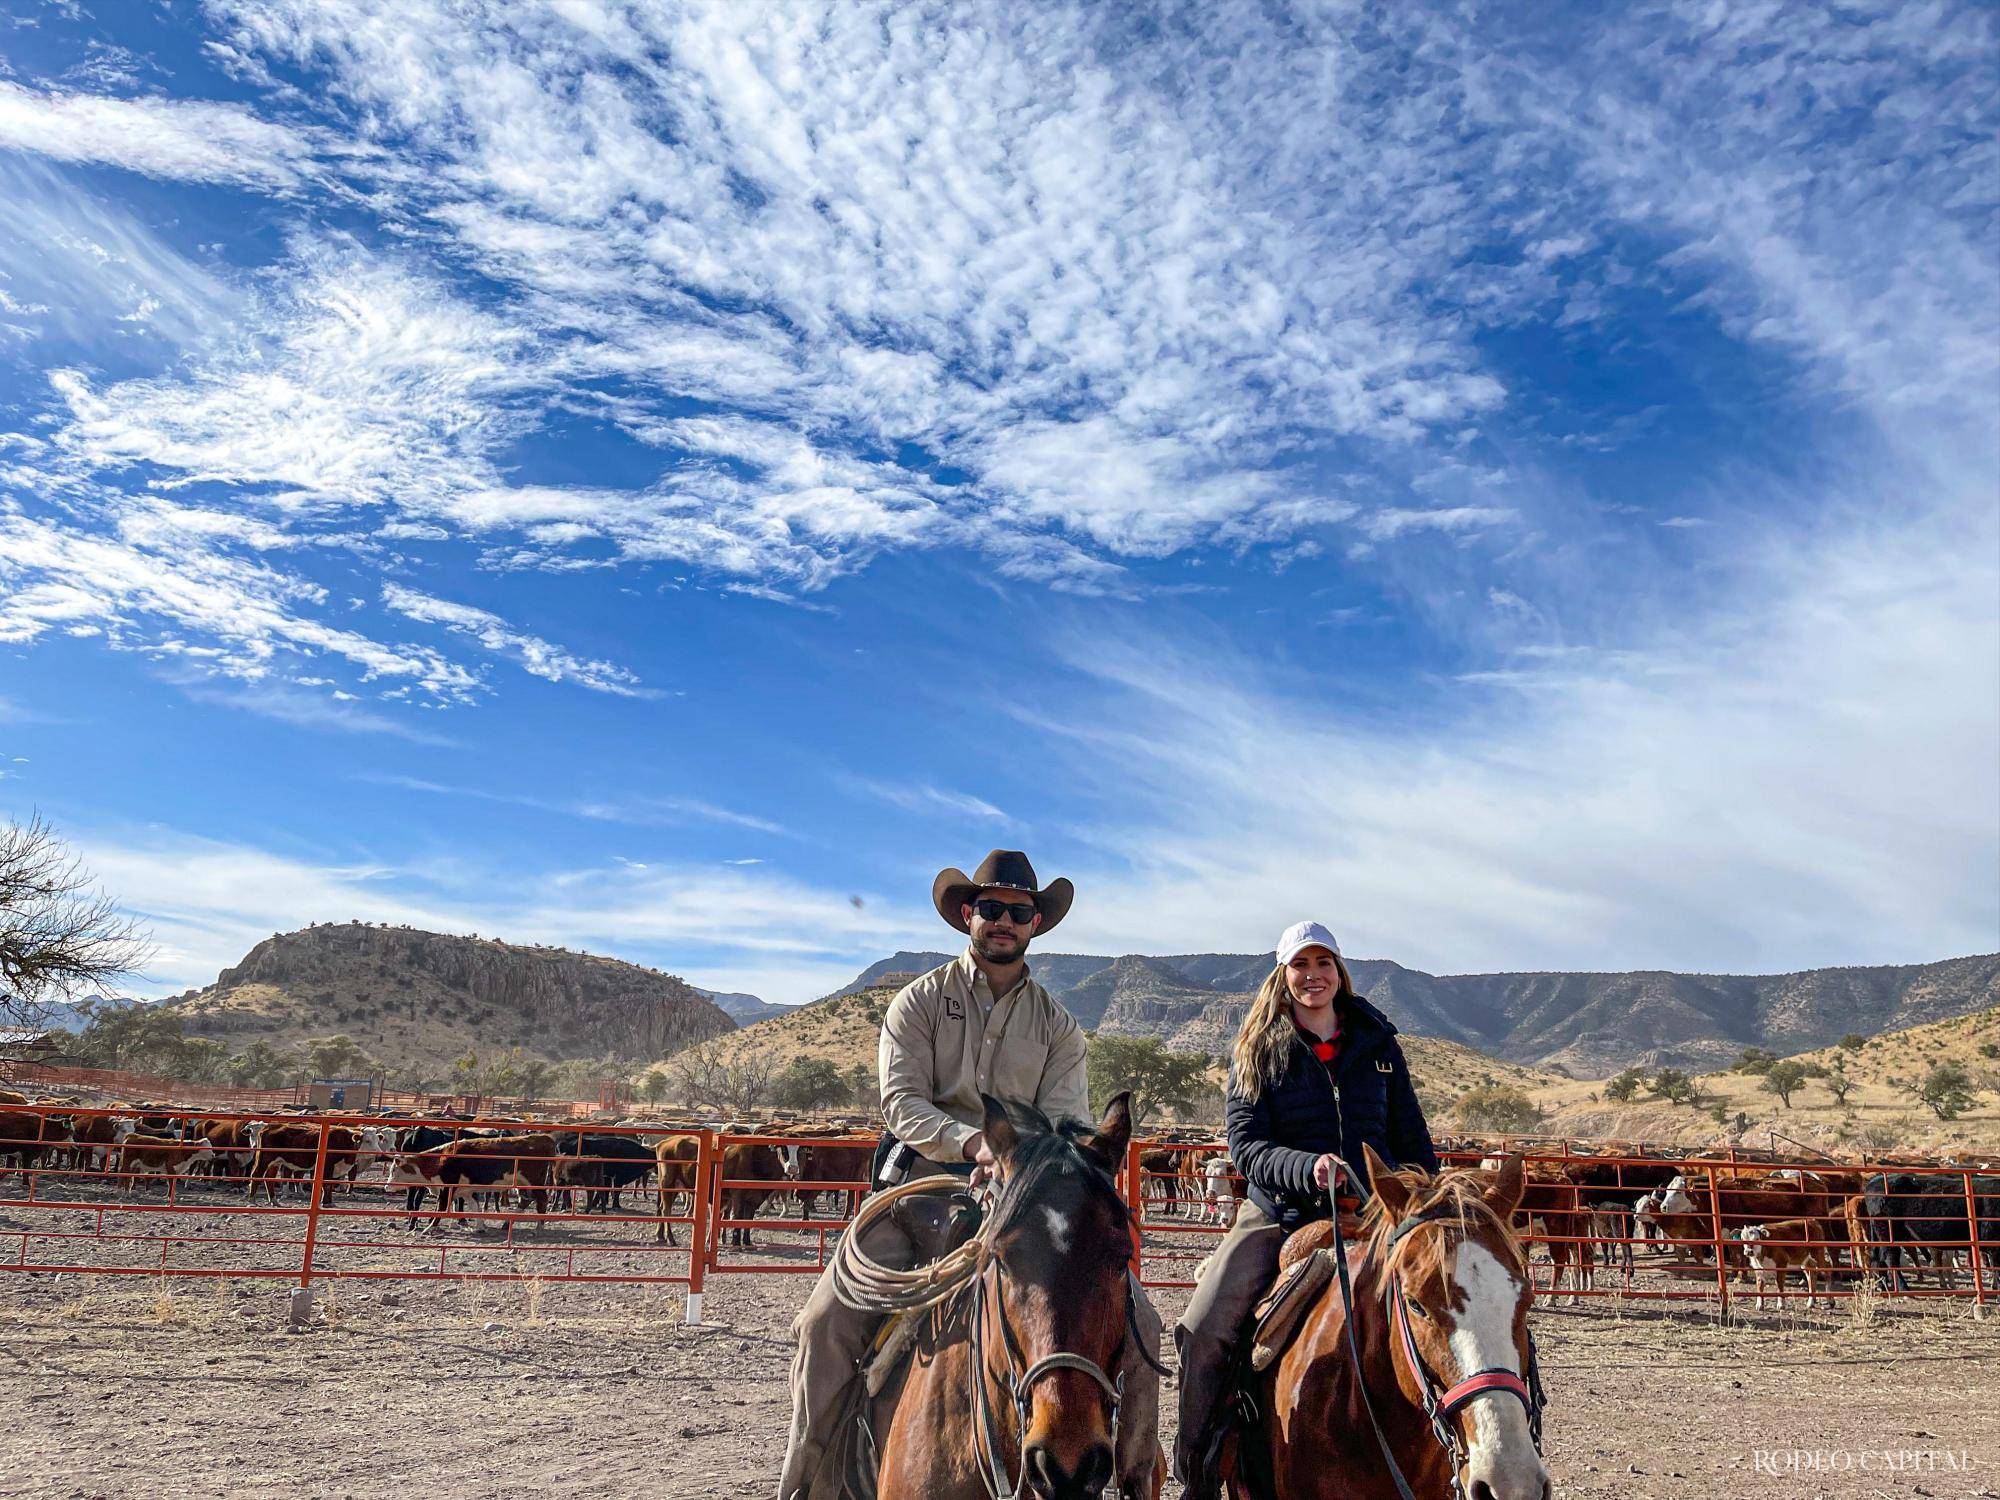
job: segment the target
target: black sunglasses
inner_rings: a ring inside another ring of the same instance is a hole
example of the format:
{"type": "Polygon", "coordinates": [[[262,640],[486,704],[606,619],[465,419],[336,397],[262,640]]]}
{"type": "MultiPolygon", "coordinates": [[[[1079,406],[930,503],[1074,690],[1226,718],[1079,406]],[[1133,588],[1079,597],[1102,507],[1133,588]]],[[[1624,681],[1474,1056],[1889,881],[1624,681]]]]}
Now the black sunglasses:
{"type": "Polygon", "coordinates": [[[1027,925],[1037,913],[1037,907],[1032,903],[1008,903],[993,899],[981,899],[972,903],[975,913],[982,919],[990,922],[997,920],[1004,914],[1017,924],[1027,925]]]}

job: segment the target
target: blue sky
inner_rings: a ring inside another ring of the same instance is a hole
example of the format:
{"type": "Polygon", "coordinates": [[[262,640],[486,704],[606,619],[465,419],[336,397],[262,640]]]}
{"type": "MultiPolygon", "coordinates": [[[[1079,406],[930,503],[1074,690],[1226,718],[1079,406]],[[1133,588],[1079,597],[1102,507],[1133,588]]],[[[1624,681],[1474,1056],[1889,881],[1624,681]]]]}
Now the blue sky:
{"type": "Polygon", "coordinates": [[[2000,298],[1995,12],[1981,5],[1289,6],[506,5],[489,11],[417,0],[15,6],[0,47],[0,807],[52,819],[159,941],[143,990],[199,984],[271,930],[355,916],[589,947],[779,999],[808,999],[894,946],[942,944],[926,891],[937,868],[1016,845],[1081,891],[1056,947],[1087,951],[1257,950],[1301,914],[1329,921],[1351,951],[1441,971],[1591,967],[1753,971],[1936,958],[2000,946],[2000,298]]]}

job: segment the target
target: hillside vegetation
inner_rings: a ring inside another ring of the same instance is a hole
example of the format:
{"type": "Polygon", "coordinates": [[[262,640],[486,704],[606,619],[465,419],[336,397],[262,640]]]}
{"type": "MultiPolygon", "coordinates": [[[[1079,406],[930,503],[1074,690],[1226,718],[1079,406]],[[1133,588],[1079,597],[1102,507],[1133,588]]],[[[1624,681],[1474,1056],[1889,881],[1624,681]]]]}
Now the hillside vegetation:
{"type": "Polygon", "coordinates": [[[1605,1097],[1605,1081],[1556,1081],[1529,1091],[1531,1099],[1548,1113],[1550,1131],[1582,1137],[1696,1144],[1739,1144],[1787,1149],[1786,1137],[1824,1151],[1958,1150],[1988,1152],[2000,1150],[2000,1007],[1884,1034],[1796,1054],[1791,1061],[1844,1072],[1852,1084],[1844,1103],[1836,1099],[1826,1079],[1807,1078],[1793,1094],[1790,1107],[1764,1087],[1764,1075],[1724,1069],[1696,1075],[1692,1081],[1702,1100],[1698,1108],[1644,1098],[1622,1104],[1605,1097]],[[1958,1063],[1974,1082],[1974,1103],[1952,1120],[1941,1120],[1914,1097],[1909,1087],[1941,1063],[1958,1063]]]}

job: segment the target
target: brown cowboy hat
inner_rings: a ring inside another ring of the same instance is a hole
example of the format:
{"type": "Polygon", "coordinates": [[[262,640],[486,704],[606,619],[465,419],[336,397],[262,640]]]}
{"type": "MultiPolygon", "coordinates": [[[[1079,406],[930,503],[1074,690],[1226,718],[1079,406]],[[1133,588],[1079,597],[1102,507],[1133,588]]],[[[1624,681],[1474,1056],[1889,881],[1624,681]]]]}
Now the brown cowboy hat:
{"type": "Polygon", "coordinates": [[[1037,935],[1053,929],[1066,915],[1074,899],[1074,887],[1067,878],[1057,878],[1045,888],[1040,887],[1033,868],[1026,855],[1018,851],[992,850],[970,877],[956,867],[940,871],[933,885],[933,901],[944,921],[961,932],[970,931],[960,908],[986,889],[1020,890],[1031,895],[1043,921],[1037,935]]]}

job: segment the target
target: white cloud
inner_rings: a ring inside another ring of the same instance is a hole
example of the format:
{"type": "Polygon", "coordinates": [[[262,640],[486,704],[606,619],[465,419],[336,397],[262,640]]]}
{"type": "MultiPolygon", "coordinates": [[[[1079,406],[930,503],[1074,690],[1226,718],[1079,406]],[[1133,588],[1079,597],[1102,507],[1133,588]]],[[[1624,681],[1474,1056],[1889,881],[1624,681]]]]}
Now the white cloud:
{"type": "Polygon", "coordinates": [[[240,105],[218,102],[139,97],[126,99],[62,91],[35,91],[0,79],[0,147],[37,153],[62,162],[112,165],[162,177],[280,189],[295,187],[309,168],[313,150],[299,134],[284,126],[262,120],[240,105]]]}
{"type": "Polygon", "coordinates": [[[1909,962],[1992,949],[2000,924],[2000,619],[2000,532],[1990,508],[1954,505],[1806,539],[1774,536],[1730,611],[1681,623],[1628,652],[1539,651],[1524,668],[1377,718],[1344,693],[1315,708],[1249,662],[1101,630],[1070,661],[1093,680],[1087,710],[1053,725],[1070,743],[1067,775],[1100,809],[1087,834],[1107,859],[1078,875],[1082,898],[1064,932],[1077,947],[1098,951],[1255,948],[1302,914],[1326,920],[1359,951],[1439,971],[1603,968],[1770,972],[1835,963],[1909,962]],[[1180,892],[1204,891],[1200,938],[1189,937],[1180,892]]]}
{"type": "Polygon", "coordinates": [[[484,649],[517,662],[526,672],[552,682],[572,681],[592,690],[630,697],[649,696],[634,674],[609,662],[581,659],[538,637],[513,629],[500,616],[472,606],[438,599],[398,584],[386,583],[381,594],[386,607],[413,620],[435,624],[476,640],[484,649]]]}
{"type": "Polygon", "coordinates": [[[928,783],[889,783],[862,777],[843,778],[845,784],[865,795],[912,812],[935,815],[943,814],[958,818],[971,817],[1008,824],[1015,821],[993,804],[972,794],[941,788],[928,783]]]}
{"type": "Polygon", "coordinates": [[[471,870],[452,882],[406,866],[363,859],[314,861],[161,829],[140,834],[83,831],[72,840],[90,869],[120,904],[145,920],[159,947],[141,989],[157,995],[206,984],[264,937],[314,921],[387,921],[447,932],[477,932],[515,942],[559,944],[657,966],[715,988],[738,988],[754,979],[765,998],[799,1001],[818,997],[888,951],[930,940],[937,925],[927,908],[870,898],[856,908],[842,891],[823,890],[776,874],[657,863],[554,871],[471,870]]]}

